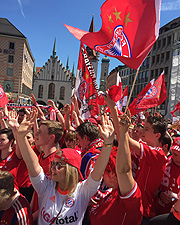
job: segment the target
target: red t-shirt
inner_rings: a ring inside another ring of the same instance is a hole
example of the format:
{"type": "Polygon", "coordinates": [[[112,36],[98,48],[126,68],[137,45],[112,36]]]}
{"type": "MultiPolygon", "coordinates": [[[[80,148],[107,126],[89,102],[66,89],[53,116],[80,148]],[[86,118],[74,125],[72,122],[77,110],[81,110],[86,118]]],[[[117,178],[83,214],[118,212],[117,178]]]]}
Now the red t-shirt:
{"type": "MultiPolygon", "coordinates": [[[[31,183],[29,177],[28,171],[25,163],[24,160],[22,160],[18,167],[17,176],[17,183],[19,188],[26,188],[31,186],[31,183]]],[[[40,153],[37,149],[35,144],[33,147],[32,145],[32,148],[38,157],[39,157],[40,153]]]]}
{"type": "MultiPolygon", "coordinates": [[[[177,196],[180,191],[180,167],[174,164],[172,157],[172,156],[168,158],[168,161],[166,165],[164,176],[159,188],[160,191],[165,192],[171,191],[171,193],[173,193],[175,197],[179,197],[177,196]]],[[[168,204],[163,203],[161,199],[157,197],[156,200],[155,204],[156,214],[157,215],[168,213],[170,212],[172,206],[175,202],[173,201],[168,204]]],[[[172,197],[173,199],[173,194],[172,197]]]]}
{"type": "Polygon", "coordinates": [[[16,180],[17,176],[18,167],[21,161],[22,160],[18,158],[15,152],[16,151],[12,151],[6,158],[2,160],[0,156],[0,169],[4,171],[9,171],[15,179],[15,186],[18,187],[17,184],[16,180]]]}
{"type": "Polygon", "coordinates": [[[144,212],[143,216],[147,217],[151,217],[155,216],[154,201],[154,194],[161,182],[164,174],[165,166],[167,159],[164,152],[162,149],[163,148],[155,147],[154,148],[149,146],[145,143],[141,141],[140,144],[141,148],[141,152],[139,157],[140,159],[139,166],[135,176],[135,179],[142,193],[142,199],[144,212]]]}
{"type": "Polygon", "coordinates": [[[93,206],[90,212],[90,217],[91,225],[101,225],[99,224],[107,225],[111,224],[116,225],[139,225],[142,219],[143,210],[140,190],[138,186],[136,182],[133,188],[127,195],[123,196],[122,196],[118,193],[118,189],[115,189],[104,198],[100,200],[98,204],[93,206]]]}

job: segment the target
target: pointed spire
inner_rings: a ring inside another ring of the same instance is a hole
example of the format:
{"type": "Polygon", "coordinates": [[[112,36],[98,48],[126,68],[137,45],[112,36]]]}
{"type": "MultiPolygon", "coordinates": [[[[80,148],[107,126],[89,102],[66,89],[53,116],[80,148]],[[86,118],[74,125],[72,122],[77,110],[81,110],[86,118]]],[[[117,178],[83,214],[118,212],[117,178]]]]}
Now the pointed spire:
{"type": "Polygon", "coordinates": [[[69,55],[67,59],[66,69],[68,72],[69,68],[69,55]]]}
{"type": "Polygon", "coordinates": [[[72,76],[75,77],[75,63],[73,63],[72,76]]]}
{"type": "MultiPolygon", "coordinates": [[[[86,49],[90,58],[96,58],[97,56],[96,52],[97,51],[93,50],[87,46],[87,48],[86,49]]],[[[90,25],[89,32],[95,32],[94,23],[94,13],[92,16],[91,24],[90,25]]]]}
{"type": "Polygon", "coordinates": [[[33,71],[33,75],[37,74],[36,73],[36,65],[34,60],[33,71]]]}
{"type": "Polygon", "coordinates": [[[90,25],[89,32],[95,32],[94,23],[94,13],[92,16],[91,24],[90,25]]]}
{"type": "Polygon", "coordinates": [[[56,36],[55,38],[53,50],[53,58],[57,57],[56,56],[56,36]]]}

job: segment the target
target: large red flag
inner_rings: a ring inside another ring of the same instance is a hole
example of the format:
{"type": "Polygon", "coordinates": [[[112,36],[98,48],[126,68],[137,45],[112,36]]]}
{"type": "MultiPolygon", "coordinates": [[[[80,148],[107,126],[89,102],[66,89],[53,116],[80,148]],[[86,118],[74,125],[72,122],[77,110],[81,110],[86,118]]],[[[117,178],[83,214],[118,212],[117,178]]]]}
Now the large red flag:
{"type": "Polygon", "coordinates": [[[3,107],[4,109],[5,105],[7,105],[9,101],[1,85],[0,86],[0,107],[3,107]]]}
{"type": "Polygon", "coordinates": [[[135,99],[131,104],[129,107],[129,109],[131,113],[131,115],[134,115],[149,108],[159,106],[157,105],[161,105],[166,99],[167,97],[166,86],[165,84],[164,71],[159,77],[152,85],[150,81],[148,85],[147,85],[135,99]]]}
{"type": "Polygon", "coordinates": [[[93,49],[101,53],[118,59],[129,67],[135,69],[139,68],[145,58],[150,50],[157,39],[159,34],[160,12],[161,0],[125,0],[121,1],[117,0],[108,0],[102,5],[101,10],[102,26],[100,31],[96,32],[89,32],[78,29],[64,24],[69,31],[79,40],[93,49]]]}
{"type": "Polygon", "coordinates": [[[75,88],[75,94],[76,94],[81,106],[80,108],[80,112],[83,119],[85,119],[91,116],[92,115],[98,115],[99,113],[99,107],[97,103],[97,92],[98,88],[96,78],[94,71],[93,66],[92,66],[85,48],[83,44],[81,42],[80,48],[78,66],[75,88]]]}

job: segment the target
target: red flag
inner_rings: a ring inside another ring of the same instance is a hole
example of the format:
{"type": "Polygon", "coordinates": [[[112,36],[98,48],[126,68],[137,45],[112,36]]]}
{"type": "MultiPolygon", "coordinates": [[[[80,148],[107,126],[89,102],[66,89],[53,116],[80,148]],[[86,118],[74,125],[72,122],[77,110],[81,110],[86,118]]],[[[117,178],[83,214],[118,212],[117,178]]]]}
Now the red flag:
{"type": "Polygon", "coordinates": [[[165,84],[164,71],[154,83],[153,86],[150,81],[149,83],[134,100],[129,107],[130,111],[132,116],[140,112],[152,107],[155,107],[161,104],[166,100],[167,97],[166,86],[165,84]]]}
{"type": "Polygon", "coordinates": [[[75,88],[75,94],[76,94],[81,106],[80,107],[80,112],[83,119],[89,118],[92,115],[98,115],[99,113],[99,107],[97,103],[97,92],[98,88],[96,80],[96,75],[95,77],[93,66],[92,66],[85,48],[83,44],[81,42],[80,48],[78,66],[75,88]]]}
{"type": "Polygon", "coordinates": [[[97,100],[97,103],[100,105],[105,105],[106,104],[103,96],[104,93],[102,93],[98,96],[97,100]]]}
{"type": "Polygon", "coordinates": [[[96,32],[89,32],[78,29],[64,24],[69,31],[79,40],[91,48],[101,53],[118,59],[129,67],[135,69],[139,68],[145,58],[158,38],[159,32],[160,14],[160,10],[161,0],[126,0],[122,1],[116,0],[108,0],[102,5],[101,10],[102,26],[100,31],[96,32]]]}
{"type": "Polygon", "coordinates": [[[3,107],[4,109],[5,105],[7,105],[9,101],[1,85],[0,86],[0,107],[3,107]]]}
{"type": "Polygon", "coordinates": [[[128,91],[128,87],[127,85],[122,94],[122,95],[121,99],[116,103],[116,105],[119,111],[122,111],[122,107],[127,105],[128,91]]]}
{"type": "Polygon", "coordinates": [[[109,94],[110,96],[114,101],[115,102],[116,102],[121,99],[122,95],[122,90],[121,86],[113,85],[112,85],[109,90],[109,94]]]}

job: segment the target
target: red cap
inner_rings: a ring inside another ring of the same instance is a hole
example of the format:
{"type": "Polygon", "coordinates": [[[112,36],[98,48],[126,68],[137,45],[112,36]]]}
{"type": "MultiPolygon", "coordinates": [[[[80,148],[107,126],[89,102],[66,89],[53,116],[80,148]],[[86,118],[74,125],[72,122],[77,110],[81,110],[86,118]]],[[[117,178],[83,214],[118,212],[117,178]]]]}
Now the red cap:
{"type": "Polygon", "coordinates": [[[93,118],[89,117],[91,118],[88,118],[84,121],[87,122],[91,122],[92,123],[96,126],[98,126],[98,125],[97,121],[93,118]]]}
{"type": "Polygon", "coordinates": [[[60,150],[63,152],[61,156],[60,156],[56,154],[54,157],[59,159],[73,166],[78,169],[79,174],[82,180],[84,180],[83,176],[82,175],[80,170],[81,164],[81,159],[82,161],[81,155],[74,149],[68,148],[64,148],[60,150]]]}
{"type": "Polygon", "coordinates": [[[180,151],[180,137],[176,137],[178,138],[175,138],[171,147],[170,150],[175,150],[180,151]]]}

